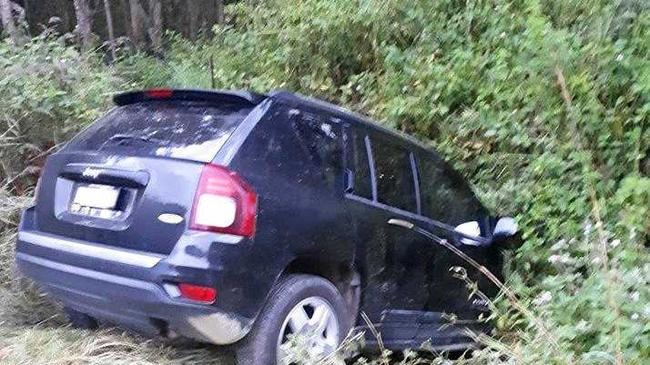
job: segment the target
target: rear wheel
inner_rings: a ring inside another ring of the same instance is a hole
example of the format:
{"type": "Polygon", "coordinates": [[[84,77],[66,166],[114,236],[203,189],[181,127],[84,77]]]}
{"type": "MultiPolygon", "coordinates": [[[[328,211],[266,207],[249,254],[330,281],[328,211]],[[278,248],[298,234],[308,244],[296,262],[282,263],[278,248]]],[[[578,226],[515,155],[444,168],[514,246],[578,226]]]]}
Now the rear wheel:
{"type": "Polygon", "coordinates": [[[237,365],[262,364],[291,364],[291,352],[286,351],[287,346],[292,337],[299,336],[299,342],[303,347],[299,351],[307,352],[310,358],[321,358],[334,352],[349,330],[350,320],[345,301],[335,286],[330,282],[320,277],[300,274],[287,276],[275,286],[265,307],[258,317],[250,334],[237,346],[237,365]]]}
{"type": "Polygon", "coordinates": [[[65,306],[64,311],[68,320],[74,328],[82,329],[93,330],[98,328],[98,324],[97,320],[89,315],[71,308],[65,306]]]}

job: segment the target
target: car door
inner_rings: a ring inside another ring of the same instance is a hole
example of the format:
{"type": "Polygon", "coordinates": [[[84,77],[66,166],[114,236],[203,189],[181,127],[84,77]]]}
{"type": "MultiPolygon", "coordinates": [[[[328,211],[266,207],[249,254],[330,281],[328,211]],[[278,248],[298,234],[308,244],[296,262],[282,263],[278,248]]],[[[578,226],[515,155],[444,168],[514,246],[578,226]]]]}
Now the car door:
{"type": "Polygon", "coordinates": [[[297,185],[309,185],[313,190],[299,203],[303,208],[299,217],[293,216],[290,221],[294,224],[298,221],[300,229],[289,229],[301,233],[301,238],[296,241],[295,250],[296,256],[320,258],[325,262],[346,262],[352,257],[353,247],[350,243],[350,232],[344,225],[350,220],[347,212],[341,205],[343,190],[343,142],[340,120],[315,111],[305,110],[292,110],[290,120],[295,150],[287,156],[290,161],[300,158],[306,159],[305,167],[296,173],[297,185]]]}
{"type": "MultiPolygon", "coordinates": [[[[431,153],[422,153],[417,156],[417,162],[422,215],[426,218],[423,227],[433,231],[479,262],[484,263],[491,257],[491,249],[464,243],[452,231],[436,228],[426,222],[435,221],[453,227],[469,221],[478,221],[483,231],[487,229],[487,213],[462,177],[441,159],[431,153]]],[[[424,310],[431,312],[442,312],[452,314],[463,320],[475,320],[481,312],[487,309],[486,304],[480,297],[468,290],[468,283],[478,283],[481,290],[490,291],[493,286],[487,285],[484,278],[459,257],[449,251],[438,246],[432,260],[429,264],[429,296],[424,310]]]]}
{"type": "Polygon", "coordinates": [[[426,264],[432,247],[412,231],[386,224],[390,218],[411,220],[418,219],[419,205],[413,155],[409,149],[395,140],[379,133],[353,129],[348,135],[348,169],[352,175],[350,187],[346,196],[355,217],[355,228],[357,235],[357,264],[362,274],[362,292],[361,309],[379,329],[385,342],[411,340],[416,333],[418,324],[413,315],[424,310],[428,297],[426,264]]]}

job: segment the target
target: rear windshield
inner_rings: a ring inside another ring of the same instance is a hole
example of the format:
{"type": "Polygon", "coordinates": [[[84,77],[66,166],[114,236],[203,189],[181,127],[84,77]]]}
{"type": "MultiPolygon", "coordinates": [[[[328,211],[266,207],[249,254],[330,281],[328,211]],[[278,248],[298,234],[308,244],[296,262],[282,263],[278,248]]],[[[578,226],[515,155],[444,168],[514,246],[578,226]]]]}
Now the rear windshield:
{"type": "Polygon", "coordinates": [[[238,104],[225,104],[219,105],[200,103],[160,101],[149,101],[121,106],[114,109],[77,136],[66,146],[67,150],[109,151],[137,155],[159,156],[188,159],[201,162],[210,162],[236,128],[250,112],[251,107],[238,104]]]}

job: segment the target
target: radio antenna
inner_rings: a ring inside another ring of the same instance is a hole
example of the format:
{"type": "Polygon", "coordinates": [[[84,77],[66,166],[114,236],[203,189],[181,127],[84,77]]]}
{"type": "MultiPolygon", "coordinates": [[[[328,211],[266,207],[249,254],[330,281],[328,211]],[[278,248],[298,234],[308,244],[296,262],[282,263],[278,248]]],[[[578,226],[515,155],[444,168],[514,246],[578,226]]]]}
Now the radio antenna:
{"type": "Polygon", "coordinates": [[[209,59],[209,63],[211,82],[211,88],[214,89],[216,88],[215,76],[214,71],[214,65],[213,56],[211,55],[209,59]]]}

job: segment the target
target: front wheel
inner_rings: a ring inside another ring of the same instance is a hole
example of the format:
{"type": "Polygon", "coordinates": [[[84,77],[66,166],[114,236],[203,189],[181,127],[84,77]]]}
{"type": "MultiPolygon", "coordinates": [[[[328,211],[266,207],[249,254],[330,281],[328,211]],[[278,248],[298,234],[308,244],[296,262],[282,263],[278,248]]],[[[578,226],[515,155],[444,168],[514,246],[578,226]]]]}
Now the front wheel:
{"type": "Polygon", "coordinates": [[[292,352],[287,350],[288,344],[292,337],[297,336],[297,342],[304,347],[298,350],[314,359],[325,357],[335,351],[346,335],[350,325],[350,318],[345,301],[335,286],[326,279],[311,275],[298,274],[285,277],[274,287],[265,307],[258,317],[250,333],[242,340],[237,349],[237,365],[268,364],[284,365],[292,363],[292,352]]]}

